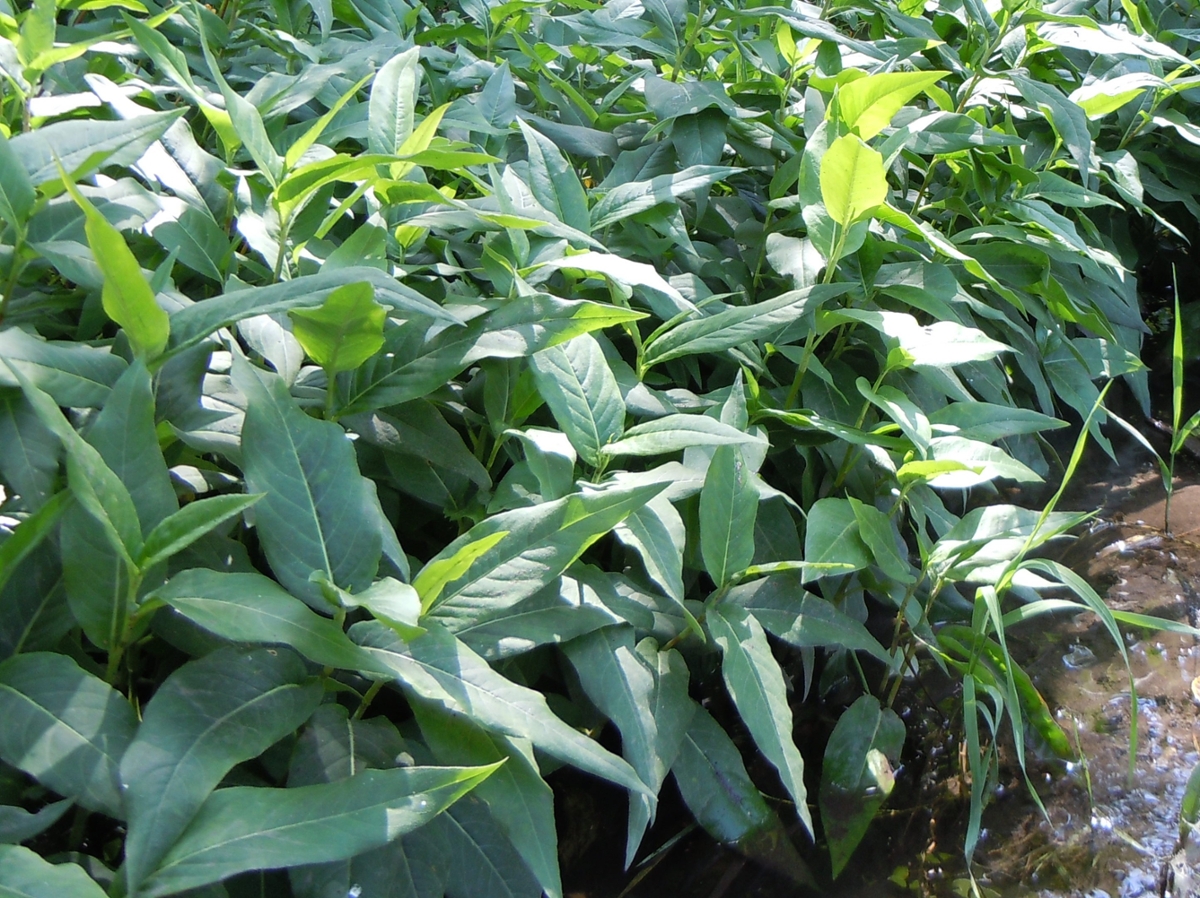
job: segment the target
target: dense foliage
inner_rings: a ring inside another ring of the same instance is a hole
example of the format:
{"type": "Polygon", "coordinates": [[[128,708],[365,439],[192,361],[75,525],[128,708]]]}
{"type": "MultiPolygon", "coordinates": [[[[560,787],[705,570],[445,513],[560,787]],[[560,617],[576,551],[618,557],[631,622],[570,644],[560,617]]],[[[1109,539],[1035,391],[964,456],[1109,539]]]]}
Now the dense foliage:
{"type": "Polygon", "coordinates": [[[1148,244],[1197,234],[1200,88],[1189,9],[1162,2],[844,0],[784,7],[710,0],[432,0],[223,0],[219,8],[123,0],[0,0],[0,511],[0,889],[39,897],[226,895],[248,871],[287,868],[266,891],[299,896],[561,896],[550,771],[568,764],[629,791],[627,858],[635,859],[668,775],[703,828],[743,846],[798,817],[841,872],[888,793],[906,732],[891,703],[921,653],[961,678],[975,840],[1002,727],[1069,755],[1065,737],[1005,647],[1007,625],[1068,607],[1062,586],[1118,627],[1094,592],[1067,568],[1029,554],[1082,517],[1008,504],[1002,486],[1060,479],[1065,469],[1041,434],[1072,419],[1104,446],[1101,385],[1118,376],[1147,404],[1136,268],[1148,244]],[[803,756],[793,737],[793,706],[804,699],[840,716],[823,758],[803,756]],[[778,782],[751,782],[729,728],[703,705],[722,690],[778,782]],[[849,677],[862,695],[843,712],[826,688],[849,677]],[[620,757],[594,739],[609,721],[619,734],[620,757]]]}

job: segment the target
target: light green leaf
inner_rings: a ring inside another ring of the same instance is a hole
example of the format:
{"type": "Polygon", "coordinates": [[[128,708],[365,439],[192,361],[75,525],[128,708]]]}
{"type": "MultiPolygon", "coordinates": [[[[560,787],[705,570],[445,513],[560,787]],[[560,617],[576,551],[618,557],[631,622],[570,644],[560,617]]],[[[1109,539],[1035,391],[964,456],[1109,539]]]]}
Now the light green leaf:
{"type": "Polygon", "coordinates": [[[751,564],[754,554],[754,527],[759,497],[742,454],[737,446],[719,446],[713,455],[700,496],[700,535],[701,551],[706,571],[718,587],[724,586],[738,573],[751,564]]]}
{"type": "Polygon", "coordinates": [[[803,778],[804,762],[792,738],[792,715],[782,671],[772,655],[763,627],[745,609],[729,603],[721,603],[709,609],[705,623],[722,652],[722,675],[731,697],[759,749],[780,775],[781,780],[794,801],[797,814],[810,834],[814,831],[803,778]]]}
{"type": "Polygon", "coordinates": [[[288,645],[317,664],[380,675],[388,672],[354,644],[333,621],[317,614],[270,579],[255,573],[227,573],[206,569],[192,569],[179,573],[147,598],[166,603],[195,624],[231,642],[265,645],[288,645]]]}
{"type": "Polygon", "coordinates": [[[428,598],[432,591],[421,587],[424,569],[414,584],[422,595],[428,616],[455,631],[501,612],[533,594],[564,572],[590,545],[664,489],[667,484],[657,483],[631,487],[614,486],[572,494],[555,501],[493,515],[447,546],[427,567],[453,559],[464,547],[503,531],[509,534],[481,554],[455,580],[447,582],[433,601],[428,598]]]}
{"type": "Polygon", "coordinates": [[[837,89],[836,105],[830,104],[830,116],[835,107],[842,122],[866,142],[889,125],[901,108],[924,90],[951,73],[947,71],[933,70],[928,71],[890,72],[877,73],[843,84],[837,89]]]}
{"type": "Polygon", "coordinates": [[[365,589],[374,579],[383,548],[380,534],[369,513],[373,501],[367,480],[360,475],[353,446],[340,426],[309,417],[298,407],[281,378],[237,359],[233,371],[234,383],[246,394],[248,402],[241,437],[243,468],[247,490],[268,494],[255,507],[255,526],[271,569],[287,590],[317,607],[325,608],[319,586],[309,579],[315,570],[339,587],[355,592],[365,589]]]}
{"type": "Polygon", "coordinates": [[[108,685],[80,668],[71,658],[58,653],[41,652],[17,655],[0,664],[0,716],[6,723],[0,730],[0,759],[34,777],[45,787],[74,800],[86,808],[120,819],[124,818],[118,784],[118,764],[135,733],[138,724],[130,703],[108,685]]]}
{"type": "Polygon", "coordinates": [[[6,898],[104,898],[105,891],[78,865],[69,863],[56,865],[48,863],[33,851],[19,846],[0,845],[0,894],[6,898]]]}
{"type": "Polygon", "coordinates": [[[137,562],[140,568],[145,570],[165,561],[228,520],[240,514],[263,498],[263,494],[216,496],[191,502],[159,523],[147,536],[137,562]]]}
{"type": "Polygon", "coordinates": [[[291,652],[271,649],[244,650],[229,646],[187,663],[166,678],[146,707],[137,734],[121,761],[120,771],[128,817],[124,867],[129,891],[136,895],[141,882],[157,865],[225,774],[237,764],[252,759],[299,727],[315,711],[325,692],[317,678],[310,678],[301,659],[291,652]]]}
{"type": "Polygon", "coordinates": [[[629,765],[562,721],[550,711],[542,693],[514,683],[492,669],[483,659],[442,627],[432,624],[425,635],[406,643],[381,624],[364,621],[351,627],[350,636],[382,665],[389,669],[406,692],[466,717],[485,728],[501,735],[529,739],[536,747],[558,759],[638,793],[647,793],[647,789],[629,765]]]}
{"type": "Polygon", "coordinates": [[[107,315],[125,331],[138,357],[145,361],[153,360],[166,348],[170,330],[168,314],[158,306],[153,292],[142,274],[140,265],[120,233],[77,188],[64,171],[62,183],[85,214],[85,231],[90,249],[103,276],[102,304],[107,315]]]}
{"type": "Polygon", "coordinates": [[[624,430],[625,406],[619,387],[597,340],[588,333],[557,346],[542,350],[530,357],[530,365],[538,388],[558,423],[585,462],[594,468],[600,465],[604,447],[619,438],[624,430]]]}
{"type": "Polygon", "coordinates": [[[361,282],[346,285],[335,290],[316,309],[295,309],[288,312],[293,324],[293,333],[309,357],[332,375],[356,369],[384,346],[383,331],[387,311],[374,300],[374,291],[371,283],[361,282]]]}
{"type": "Polygon", "coordinates": [[[641,456],[657,455],[681,451],[690,447],[750,444],[760,442],[759,438],[707,416],[686,414],[672,414],[629,428],[621,439],[604,447],[605,454],[612,457],[624,455],[641,456]]]}
{"type": "Polygon", "coordinates": [[[872,210],[887,201],[888,187],[881,153],[867,146],[857,135],[848,134],[834,140],[820,161],[820,192],[826,211],[838,225],[845,228],[869,216],[872,210]]]}
{"type": "Polygon", "coordinates": [[[219,790],[210,797],[155,872],[143,883],[143,898],[157,898],[221,880],[244,871],[295,866],[344,859],[381,846],[426,823],[489,776],[496,766],[476,768],[436,768],[412,767],[387,770],[367,770],[345,781],[286,789],[237,787],[219,790]]]}
{"type": "Polygon", "coordinates": [[[826,746],[819,795],[821,817],[829,844],[834,876],[840,875],[894,785],[893,765],[898,764],[905,737],[905,727],[899,716],[889,708],[882,708],[875,696],[863,695],[841,715],[826,746]]]}

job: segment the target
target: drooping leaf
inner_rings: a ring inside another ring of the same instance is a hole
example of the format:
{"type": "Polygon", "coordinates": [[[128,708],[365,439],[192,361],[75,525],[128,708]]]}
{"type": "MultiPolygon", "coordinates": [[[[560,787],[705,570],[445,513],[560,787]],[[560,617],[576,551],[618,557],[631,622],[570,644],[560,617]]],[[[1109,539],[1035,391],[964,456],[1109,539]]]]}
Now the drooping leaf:
{"type": "Polygon", "coordinates": [[[728,690],[756,744],[778,773],[785,787],[794,800],[797,814],[808,831],[812,832],[811,814],[807,805],[807,793],[803,778],[804,763],[792,735],[792,718],[782,671],[772,655],[763,627],[745,609],[725,602],[710,609],[705,623],[722,652],[722,674],[728,690]]]}
{"type": "Polygon", "coordinates": [[[224,775],[236,764],[254,758],[295,729],[314,712],[324,693],[319,682],[309,677],[298,655],[271,649],[242,650],[230,647],[190,661],[166,679],[145,708],[138,732],[122,759],[120,769],[128,818],[124,868],[128,886],[133,892],[163,857],[224,775]]]}
{"type": "Polygon", "coordinates": [[[842,714],[826,746],[819,797],[822,819],[829,844],[834,877],[841,873],[894,785],[894,765],[898,764],[905,737],[904,724],[891,708],[883,708],[874,696],[864,695],[842,714]]]}

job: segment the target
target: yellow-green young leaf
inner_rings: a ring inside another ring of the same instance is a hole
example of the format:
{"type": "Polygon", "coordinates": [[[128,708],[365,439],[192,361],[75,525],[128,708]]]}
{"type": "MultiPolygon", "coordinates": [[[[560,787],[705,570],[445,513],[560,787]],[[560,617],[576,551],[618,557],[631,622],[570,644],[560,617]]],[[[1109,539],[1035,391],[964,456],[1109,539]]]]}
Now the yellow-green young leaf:
{"type": "Polygon", "coordinates": [[[885,202],[888,190],[882,155],[854,135],[844,135],[834,141],[821,159],[820,168],[820,186],[822,199],[830,216],[841,226],[846,227],[865,217],[871,210],[885,202]]]}
{"type": "Polygon", "coordinates": [[[843,123],[865,140],[869,140],[886,127],[903,106],[920,93],[950,73],[942,70],[925,72],[897,72],[876,74],[856,80],[839,88],[837,105],[838,114],[843,123]]]}
{"type": "Polygon", "coordinates": [[[470,568],[471,564],[508,535],[509,531],[501,530],[465,544],[449,557],[434,559],[424,567],[412,584],[421,597],[423,613],[437,600],[446,585],[462,576],[470,568]]]}
{"type": "Polygon", "coordinates": [[[374,288],[368,281],[348,284],[333,291],[320,306],[314,309],[296,309],[289,312],[293,325],[293,333],[307,354],[331,375],[356,369],[382,348],[386,309],[374,300],[374,288]]]}
{"type": "Polygon", "coordinates": [[[120,233],[73,184],[64,172],[63,184],[85,214],[85,233],[96,262],[103,276],[102,305],[108,317],[125,330],[136,355],[145,361],[150,361],[162,353],[168,341],[170,327],[167,313],[156,304],[153,291],[143,275],[139,264],[120,233]]]}

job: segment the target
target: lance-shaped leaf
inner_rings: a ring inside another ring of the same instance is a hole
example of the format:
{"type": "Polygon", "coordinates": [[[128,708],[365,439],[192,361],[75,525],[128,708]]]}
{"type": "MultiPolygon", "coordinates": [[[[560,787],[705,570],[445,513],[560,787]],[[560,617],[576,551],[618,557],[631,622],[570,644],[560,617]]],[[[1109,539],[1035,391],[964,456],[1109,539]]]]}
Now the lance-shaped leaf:
{"type": "MultiPolygon", "coordinates": [[[[447,712],[438,706],[417,701],[413,705],[423,737],[440,762],[458,765],[477,765],[505,761],[504,765],[476,789],[473,797],[481,799],[549,898],[561,898],[562,892],[557,854],[557,833],[555,828],[553,792],[542,778],[534,761],[530,742],[489,733],[465,717],[447,712]]],[[[517,880],[522,881],[529,875],[518,870],[517,880]]]]}
{"type": "Polygon", "coordinates": [[[732,308],[706,317],[689,319],[665,331],[644,346],[641,362],[642,371],[669,360],[695,354],[722,352],[749,342],[770,337],[828,301],[849,291],[851,284],[828,284],[809,287],[793,291],[750,305],[732,308]]]}
{"type": "Polygon", "coordinates": [[[0,219],[8,222],[19,233],[23,233],[26,221],[36,198],[34,188],[27,174],[5,136],[0,134],[0,219]]]}
{"type": "MultiPolygon", "coordinates": [[[[59,469],[61,447],[56,437],[40,421],[20,392],[4,389],[0,391],[0,475],[9,490],[20,496],[24,505],[31,510],[35,510],[50,498],[59,469]]],[[[9,372],[0,370],[0,379],[9,372]]]]}
{"type": "Polygon", "coordinates": [[[137,560],[140,568],[147,569],[170,558],[226,521],[238,515],[263,498],[263,494],[217,496],[191,502],[162,521],[148,534],[142,548],[142,552],[137,560]]]}
{"type": "Polygon", "coordinates": [[[772,655],[763,627],[744,609],[727,602],[709,609],[706,620],[710,633],[722,650],[722,674],[731,697],[759,749],[779,774],[784,786],[793,798],[798,815],[811,835],[813,829],[803,777],[804,763],[792,737],[792,715],[782,671],[772,655]]]}
{"type": "Polygon", "coordinates": [[[107,121],[84,119],[64,120],[21,133],[10,140],[11,149],[20,160],[35,188],[60,178],[60,170],[66,170],[76,182],[104,166],[128,166],[137,161],[183,114],[183,110],[173,110],[168,112],[147,114],[125,121],[117,120],[107,121]]]}
{"type": "Polygon", "coordinates": [[[0,664],[0,718],[6,722],[0,729],[0,759],[34,777],[45,787],[73,799],[85,807],[119,819],[123,818],[121,797],[118,791],[118,765],[138,725],[131,705],[106,683],[84,671],[67,655],[41,652],[17,655],[0,664]]]}
{"type": "Polygon", "coordinates": [[[27,812],[23,808],[7,805],[0,806],[0,844],[13,845],[32,839],[54,825],[74,805],[70,799],[65,799],[46,805],[35,813],[27,812]]]}
{"type": "Polygon", "coordinates": [[[310,309],[295,309],[288,312],[293,324],[293,333],[310,358],[332,375],[355,369],[382,348],[386,310],[374,300],[374,289],[368,281],[345,285],[333,291],[318,308],[310,309]]]}
{"type": "Polygon", "coordinates": [[[69,491],[64,491],[52,497],[36,512],[20,521],[18,525],[0,544],[0,592],[2,592],[19,564],[45,540],[53,530],[65,510],[73,500],[69,491]]]}
{"type": "Polygon", "coordinates": [[[557,145],[544,135],[528,126],[521,118],[516,119],[526,144],[529,167],[530,188],[539,203],[566,224],[586,234],[591,230],[586,194],[577,174],[569,162],[564,158],[557,145]]]}
{"type": "Polygon", "coordinates": [[[819,795],[821,817],[829,845],[834,877],[840,874],[894,785],[893,765],[898,763],[905,736],[905,728],[899,716],[889,708],[882,708],[875,697],[865,694],[841,715],[826,746],[819,795]]]}
{"type": "Polygon", "coordinates": [[[868,146],[857,135],[847,134],[834,140],[820,160],[820,192],[826,211],[837,224],[844,228],[866,217],[873,209],[886,201],[888,190],[882,155],[868,146]]]}
{"type": "Polygon", "coordinates": [[[473,363],[488,358],[520,358],[594,330],[642,318],[643,314],[609,304],[563,300],[542,293],[508,300],[501,307],[470,322],[465,328],[446,328],[427,340],[428,327],[409,325],[385,333],[385,350],[357,371],[345,411],[367,411],[410,401],[434,392],[473,363]]]}
{"type": "Polygon", "coordinates": [[[0,895],[15,898],[104,898],[105,892],[80,866],[70,863],[56,865],[48,863],[33,851],[23,847],[10,845],[0,845],[0,895]]]}
{"type": "Polygon", "coordinates": [[[751,474],[738,447],[725,445],[718,447],[713,455],[700,496],[700,531],[701,551],[706,571],[718,587],[726,584],[732,576],[745,569],[752,562],[754,554],[754,526],[759,498],[757,489],[750,480],[751,474]]]}
{"type": "Polygon", "coordinates": [[[166,348],[170,330],[168,314],[156,303],[154,292],[142,274],[140,265],[120,233],[79,190],[64,171],[63,184],[85,214],[85,231],[89,246],[104,278],[101,299],[105,313],[125,331],[138,357],[147,361],[154,359],[166,348]]]}
{"type": "Polygon", "coordinates": [[[672,414],[629,428],[621,439],[604,447],[604,454],[613,457],[622,455],[643,456],[671,453],[697,446],[713,446],[747,444],[762,441],[758,437],[748,434],[742,430],[703,415],[681,414],[672,414]]]}
{"type": "Polygon", "coordinates": [[[420,698],[467,717],[495,733],[527,739],[547,754],[636,792],[646,793],[647,789],[629,765],[559,719],[549,709],[543,694],[508,680],[444,628],[431,624],[427,633],[407,644],[392,631],[377,622],[362,622],[351,627],[350,636],[393,673],[400,685],[420,698]]]}
{"type": "Polygon", "coordinates": [[[207,797],[234,765],[254,758],[300,726],[316,708],[324,694],[318,679],[310,678],[301,659],[292,652],[261,648],[247,651],[229,646],[186,664],[167,677],[146,707],[138,733],[121,760],[121,772],[129,827],[125,845],[125,869],[128,886],[133,893],[182,832],[207,797]]]}
{"type": "Polygon", "coordinates": [[[615,486],[572,494],[555,501],[493,515],[450,544],[425,566],[427,570],[454,560],[463,550],[499,533],[508,534],[474,559],[458,578],[448,583],[443,573],[429,579],[446,583],[431,600],[432,588],[424,586],[425,569],[414,582],[429,616],[453,630],[479,623],[530,596],[559,576],[586,548],[668,486],[664,482],[630,487],[615,486]]]}
{"type": "MultiPolygon", "coordinates": [[[[677,754],[696,705],[687,695],[688,671],[683,658],[673,650],[661,651],[651,638],[635,646],[633,627],[606,627],[568,643],[564,649],[588,698],[621,730],[623,754],[653,793],[657,794],[677,754]]],[[[658,802],[647,796],[633,793],[630,798],[629,827],[625,858],[626,868],[631,864],[647,827],[654,819],[658,802]]]]}
{"type": "Polygon", "coordinates": [[[639,553],[649,577],[664,590],[665,594],[681,606],[684,599],[684,586],[682,577],[683,555],[686,543],[686,528],[679,513],[665,496],[660,494],[632,513],[613,530],[619,540],[639,553]]]}
{"type": "Polygon", "coordinates": [[[83,344],[43,340],[19,328],[13,327],[0,331],[0,356],[8,364],[0,367],[0,386],[19,387],[20,383],[10,369],[16,369],[35,385],[49,394],[62,406],[72,408],[101,407],[109,395],[110,389],[127,367],[125,360],[108,351],[83,344]]]}
{"type": "Polygon", "coordinates": [[[239,787],[223,789],[212,794],[154,873],[143,884],[141,894],[147,898],[157,898],[212,883],[248,870],[271,869],[341,860],[381,846],[426,823],[496,770],[492,767],[436,768],[415,767],[365,771],[345,781],[286,789],[239,787]]]}
{"type": "Polygon", "coordinates": [[[372,84],[368,109],[368,151],[374,154],[395,154],[413,132],[414,118],[421,78],[419,59],[420,48],[415,46],[394,56],[379,69],[372,84]]]}
{"type": "Polygon", "coordinates": [[[229,641],[263,645],[287,645],[317,664],[380,675],[390,672],[352,642],[335,622],[316,613],[273,581],[257,573],[230,573],[198,568],[181,572],[148,597],[169,605],[193,623],[229,641]]]}
{"type": "Polygon", "coordinates": [[[625,407],[619,387],[597,340],[588,333],[558,346],[540,351],[531,357],[530,364],[537,386],[559,425],[587,464],[595,468],[600,464],[603,447],[620,437],[624,429],[625,407]]]}
{"type": "Polygon", "coordinates": [[[674,173],[664,174],[647,180],[624,183],[612,188],[592,210],[592,228],[594,232],[627,218],[650,209],[661,203],[673,202],[676,197],[707,188],[721,179],[737,173],[742,169],[707,165],[695,165],[674,173]]]}
{"type": "Polygon", "coordinates": [[[828,497],[817,501],[809,510],[805,539],[805,561],[814,564],[836,563],[853,565],[852,571],[870,566],[873,559],[867,546],[860,535],[859,524],[853,508],[846,498],[828,497]]]}
{"type": "Polygon", "coordinates": [[[248,491],[268,494],[255,508],[256,527],[271,569],[288,591],[319,608],[325,607],[319,586],[309,578],[316,570],[331,582],[354,593],[368,587],[375,573],[382,553],[382,538],[369,512],[373,502],[368,482],[360,475],[353,448],[342,428],[332,422],[315,420],[302,412],[280,378],[238,359],[234,367],[234,381],[249,399],[242,431],[243,466],[248,491]]]}

